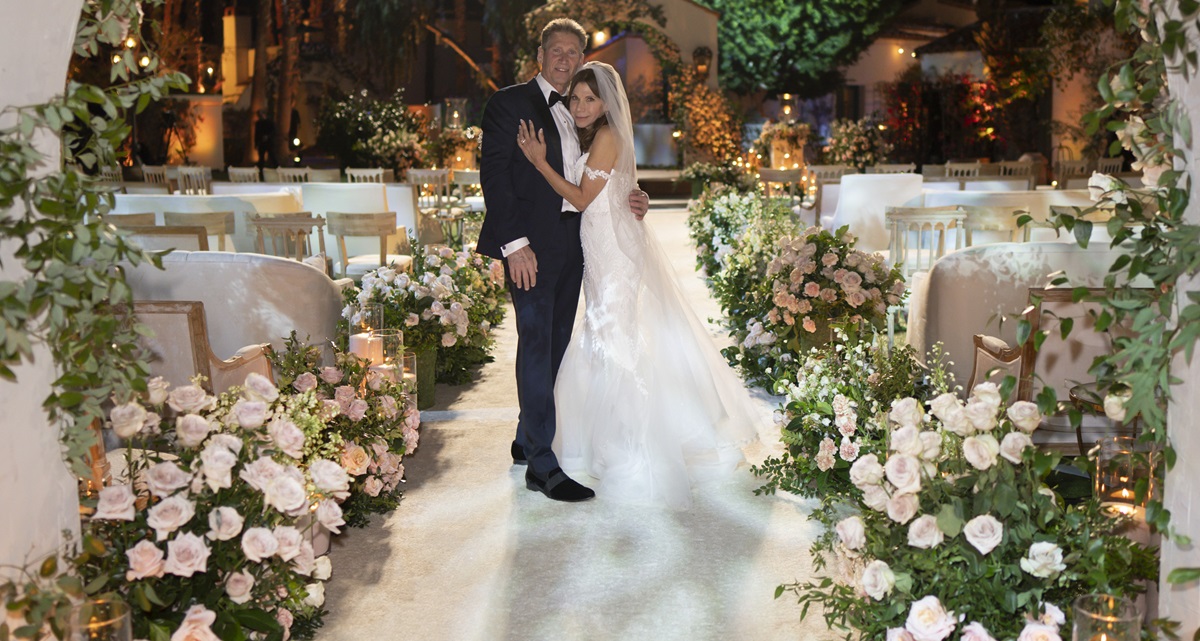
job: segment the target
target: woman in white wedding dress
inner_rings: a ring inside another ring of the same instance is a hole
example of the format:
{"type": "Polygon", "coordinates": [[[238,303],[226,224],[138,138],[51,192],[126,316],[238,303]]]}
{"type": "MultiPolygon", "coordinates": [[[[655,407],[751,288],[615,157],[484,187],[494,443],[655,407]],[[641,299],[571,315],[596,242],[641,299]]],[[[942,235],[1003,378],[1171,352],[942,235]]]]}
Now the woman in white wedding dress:
{"type": "Polygon", "coordinates": [[[584,471],[601,482],[596,491],[601,498],[682,508],[690,506],[692,481],[733,470],[742,459],[741,446],[757,436],[746,389],[722,358],[682,297],[656,237],[630,210],[626,197],[637,183],[629,105],[618,73],[606,63],[590,62],[581,67],[571,82],[567,100],[579,134],[582,157],[560,177],[546,162],[543,133],[522,122],[517,144],[561,196],[582,212],[581,238],[584,256],[585,313],[569,344],[554,387],[558,418],[554,449],[565,471],[584,471]]]}

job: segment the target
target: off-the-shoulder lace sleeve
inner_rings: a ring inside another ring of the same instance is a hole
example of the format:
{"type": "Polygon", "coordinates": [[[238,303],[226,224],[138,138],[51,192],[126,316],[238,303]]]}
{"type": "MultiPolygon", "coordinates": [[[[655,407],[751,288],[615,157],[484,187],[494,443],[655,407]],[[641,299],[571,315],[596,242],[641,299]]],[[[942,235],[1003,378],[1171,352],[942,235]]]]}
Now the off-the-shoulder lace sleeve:
{"type": "Polygon", "coordinates": [[[584,172],[587,177],[593,180],[600,178],[607,180],[611,179],[611,174],[612,173],[590,167],[585,164],[583,167],[584,172]]]}

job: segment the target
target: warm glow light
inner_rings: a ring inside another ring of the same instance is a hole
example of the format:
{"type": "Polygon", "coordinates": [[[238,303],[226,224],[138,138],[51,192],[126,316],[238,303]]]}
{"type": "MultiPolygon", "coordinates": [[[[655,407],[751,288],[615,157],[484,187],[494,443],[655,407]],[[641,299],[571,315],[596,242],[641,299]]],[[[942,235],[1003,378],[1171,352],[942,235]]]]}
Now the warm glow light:
{"type": "Polygon", "coordinates": [[[1057,187],[1058,183],[1058,181],[1057,180],[1053,180],[1051,183],[1052,188],[1053,187],[1057,187]]]}
{"type": "Polygon", "coordinates": [[[202,93],[200,94],[206,93],[206,89],[203,85],[199,85],[198,89],[198,93],[202,93]]]}
{"type": "Polygon", "coordinates": [[[113,54],[112,60],[113,64],[119,64],[121,61],[121,56],[117,54],[113,54]]]}
{"type": "Polygon", "coordinates": [[[294,162],[299,163],[301,160],[302,159],[298,156],[294,157],[294,162]]]}
{"type": "Polygon", "coordinates": [[[881,131],[885,131],[887,128],[888,127],[884,124],[880,124],[879,123],[878,128],[881,131]]]}
{"type": "Polygon", "coordinates": [[[677,130],[672,132],[672,136],[675,138],[680,138],[681,136],[681,132],[677,130]]]}
{"type": "Polygon", "coordinates": [[[790,115],[791,113],[791,106],[789,105],[785,105],[782,110],[782,112],[786,115],[790,115]]]}
{"type": "Polygon", "coordinates": [[[596,45],[600,45],[604,44],[607,40],[608,36],[603,30],[595,32],[594,37],[594,42],[596,45]]]}
{"type": "Polygon", "coordinates": [[[150,58],[144,54],[139,61],[139,65],[143,67],[147,67],[150,63],[150,58]]]}
{"type": "Polygon", "coordinates": [[[208,66],[206,69],[206,73],[210,76],[212,76],[214,72],[214,68],[212,66],[208,66]]]}
{"type": "Polygon", "coordinates": [[[901,47],[897,49],[897,53],[900,54],[904,54],[905,52],[904,48],[901,47]]]}
{"type": "Polygon", "coordinates": [[[914,50],[914,52],[911,52],[911,57],[916,58],[917,56],[917,55],[914,50]]]}
{"type": "Polygon", "coordinates": [[[785,153],[784,155],[784,159],[790,159],[790,153],[785,153]]]}
{"type": "Polygon", "coordinates": [[[125,44],[126,47],[131,49],[137,46],[137,40],[131,36],[126,39],[125,44]]]}
{"type": "Polygon", "coordinates": [[[988,135],[992,135],[994,132],[994,128],[990,127],[989,126],[986,130],[986,132],[988,135]]]}
{"type": "Polygon", "coordinates": [[[293,145],[296,146],[300,146],[301,142],[299,138],[298,137],[293,139],[293,145]]]}
{"type": "Polygon", "coordinates": [[[791,94],[789,93],[783,93],[782,96],[783,100],[787,101],[791,100],[791,94]]]}

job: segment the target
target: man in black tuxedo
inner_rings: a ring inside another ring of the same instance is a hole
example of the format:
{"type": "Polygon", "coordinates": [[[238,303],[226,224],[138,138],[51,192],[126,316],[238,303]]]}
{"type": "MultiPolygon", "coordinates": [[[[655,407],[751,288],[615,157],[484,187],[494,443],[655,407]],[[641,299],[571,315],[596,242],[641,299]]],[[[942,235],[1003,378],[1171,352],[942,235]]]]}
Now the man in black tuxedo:
{"type": "MultiPolygon", "coordinates": [[[[548,163],[561,174],[581,156],[573,120],[563,95],[582,61],[588,35],[576,21],[556,18],[543,28],[537,58],[541,71],[532,81],[500,89],[489,101],[484,110],[481,179],[487,212],[476,250],[491,257],[503,259],[516,314],[518,338],[516,369],[520,417],[511,452],[515,464],[527,463],[526,486],[560,501],[582,501],[593,497],[595,492],[564,475],[551,448],[556,428],[554,385],[574,324],[583,275],[583,257],[580,239],[580,214],[552,189],[516,145],[519,120],[529,121],[545,134],[548,163]]],[[[630,195],[631,208],[640,218],[648,209],[648,197],[639,190],[630,195]]]]}

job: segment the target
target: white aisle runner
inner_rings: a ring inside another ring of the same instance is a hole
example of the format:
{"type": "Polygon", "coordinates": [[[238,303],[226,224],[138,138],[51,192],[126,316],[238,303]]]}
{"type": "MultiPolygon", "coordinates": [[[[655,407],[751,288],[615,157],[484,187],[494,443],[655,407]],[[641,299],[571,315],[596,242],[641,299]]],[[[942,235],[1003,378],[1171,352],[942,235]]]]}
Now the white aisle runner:
{"type": "MultiPolygon", "coordinates": [[[[404,501],[395,512],[363,529],[351,529],[335,539],[332,555],[334,574],[327,587],[329,613],[317,641],[424,641],[783,640],[834,639],[817,613],[800,622],[800,608],[789,594],[774,600],[775,585],[805,579],[811,570],[808,548],[818,528],[806,519],[808,504],[780,497],[755,497],[752,490],[761,484],[747,471],[718,486],[697,488],[692,509],[683,512],[609,504],[599,499],[580,504],[559,504],[524,488],[523,467],[512,467],[508,452],[517,413],[513,369],[515,334],[510,317],[497,331],[495,358],[472,384],[457,388],[439,387],[436,411],[426,412],[419,451],[405,459],[408,480],[404,501]]],[[[687,238],[684,211],[653,211],[648,218],[671,258],[681,285],[702,320],[720,313],[693,267],[695,253],[687,238]]],[[[779,442],[769,418],[779,399],[756,392],[763,416],[763,444],[748,447],[747,458],[756,463],[779,442]]],[[[713,329],[721,346],[728,342],[719,330],[713,329]]]]}

